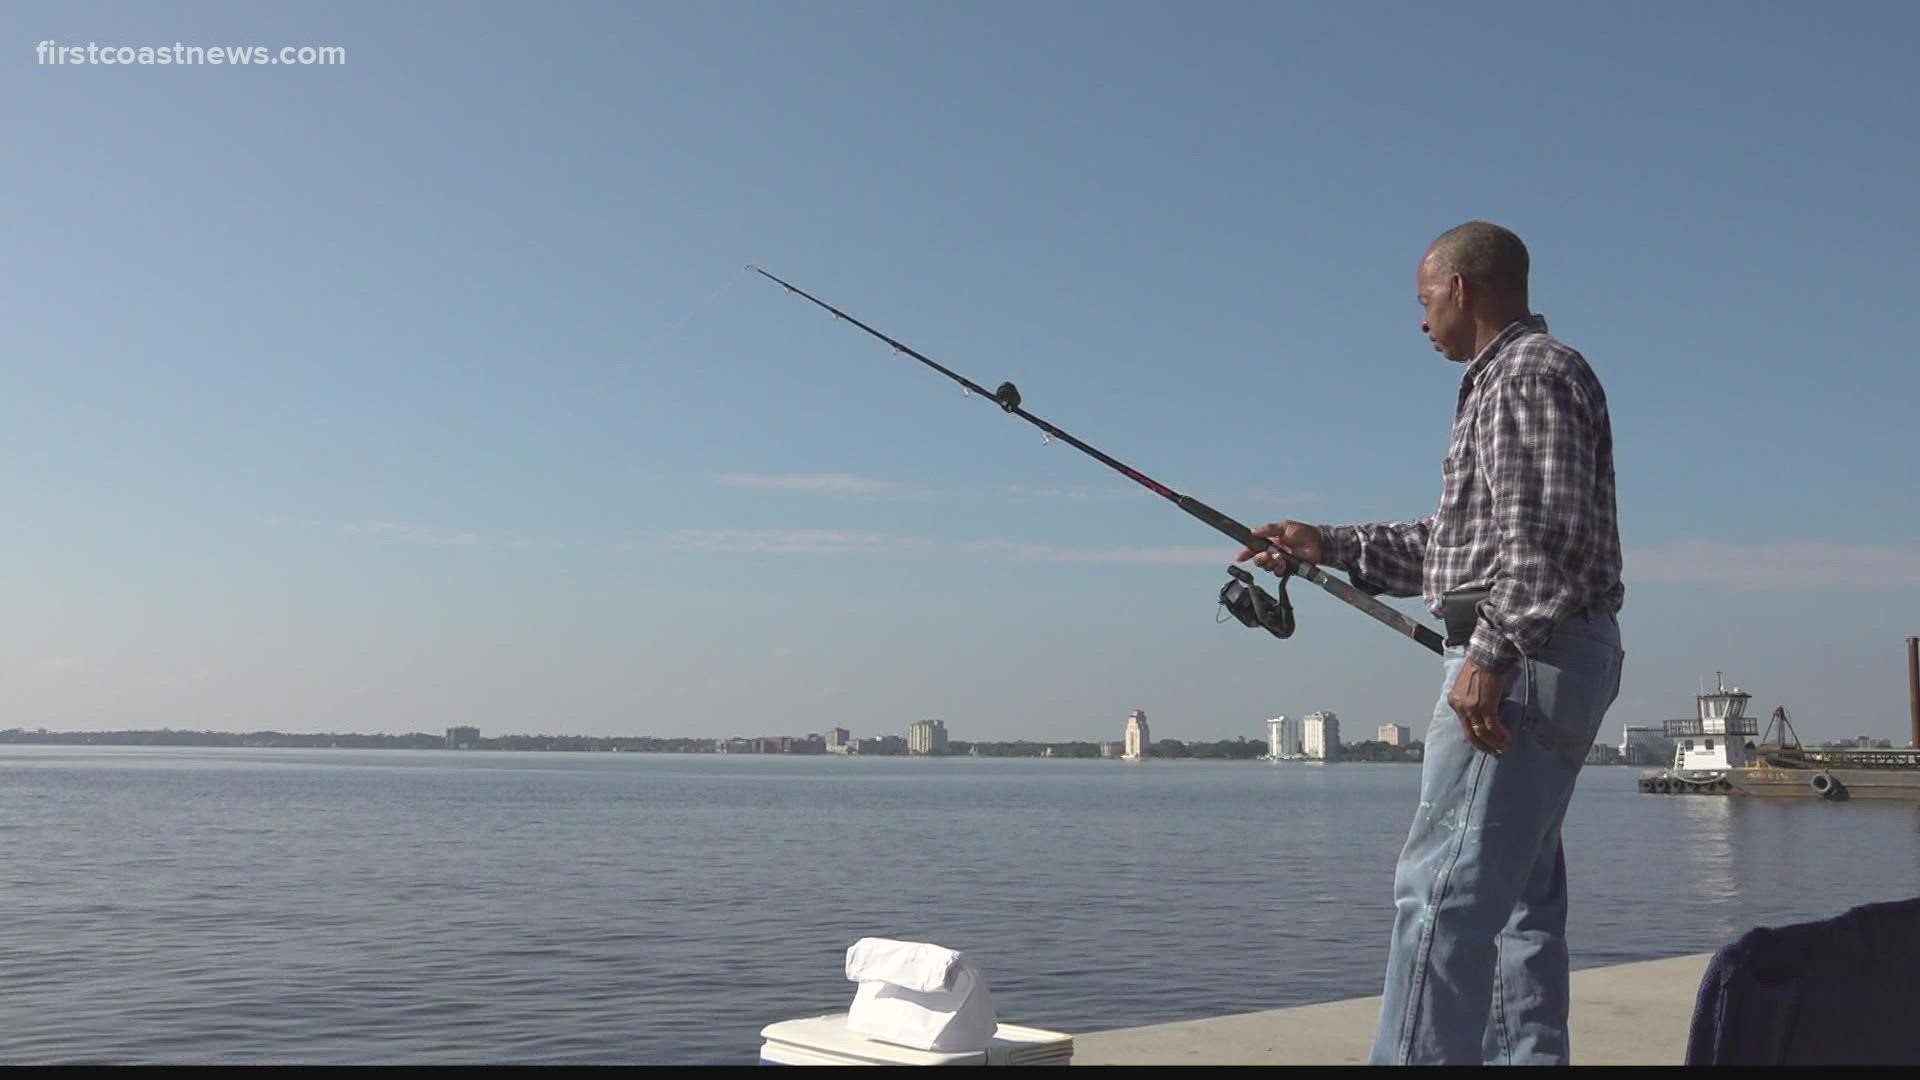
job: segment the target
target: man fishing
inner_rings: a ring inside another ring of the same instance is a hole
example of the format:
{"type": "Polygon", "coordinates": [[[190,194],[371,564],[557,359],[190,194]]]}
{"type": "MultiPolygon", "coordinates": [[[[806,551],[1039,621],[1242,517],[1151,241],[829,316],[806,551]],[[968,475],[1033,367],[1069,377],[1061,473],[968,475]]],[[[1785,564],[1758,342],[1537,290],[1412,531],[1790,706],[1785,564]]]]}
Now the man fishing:
{"type": "MultiPolygon", "coordinates": [[[[1420,596],[1447,627],[1442,687],[1425,740],[1421,800],[1395,870],[1395,913],[1372,1061],[1377,1064],[1568,1063],[1570,1056],[1567,870],[1560,829],[1586,755],[1618,690],[1623,654],[1616,615],[1623,603],[1610,418],[1603,388],[1581,355],[1553,337],[1528,301],[1529,254],[1518,236],[1504,227],[1476,220],[1449,230],[1431,243],[1415,276],[1423,331],[1443,357],[1464,364],[1437,512],[1413,521],[1332,526],[1287,521],[1251,530],[1300,561],[1345,569],[1353,585],[1369,595],[1420,596]]],[[[1236,559],[1280,572],[1288,560],[1271,549],[1247,547],[1236,559]]]]}

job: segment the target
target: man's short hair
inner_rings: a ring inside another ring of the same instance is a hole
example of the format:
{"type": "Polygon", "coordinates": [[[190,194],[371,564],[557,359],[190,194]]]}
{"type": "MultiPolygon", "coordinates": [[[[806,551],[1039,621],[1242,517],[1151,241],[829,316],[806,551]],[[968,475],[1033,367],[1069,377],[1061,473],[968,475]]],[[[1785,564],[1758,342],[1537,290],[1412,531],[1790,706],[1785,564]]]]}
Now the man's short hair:
{"type": "Polygon", "coordinates": [[[1440,235],[1432,244],[1436,272],[1445,275],[1458,274],[1469,283],[1494,293],[1513,296],[1523,301],[1527,298],[1530,263],[1528,251],[1518,236],[1509,229],[1484,221],[1473,221],[1455,227],[1440,235]]]}

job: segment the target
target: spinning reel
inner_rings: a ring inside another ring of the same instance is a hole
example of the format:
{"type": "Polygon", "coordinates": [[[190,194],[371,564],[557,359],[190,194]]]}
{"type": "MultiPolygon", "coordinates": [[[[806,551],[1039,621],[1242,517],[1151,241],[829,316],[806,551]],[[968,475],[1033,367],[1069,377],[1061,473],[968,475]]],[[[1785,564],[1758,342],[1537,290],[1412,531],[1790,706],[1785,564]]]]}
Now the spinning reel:
{"type": "Polygon", "coordinates": [[[1286,592],[1286,583],[1292,567],[1280,573],[1277,596],[1268,594],[1247,570],[1235,565],[1226,567],[1231,578],[1219,591],[1219,602],[1233,617],[1249,628],[1263,628],[1281,640],[1290,637],[1295,629],[1294,611],[1286,592]]]}

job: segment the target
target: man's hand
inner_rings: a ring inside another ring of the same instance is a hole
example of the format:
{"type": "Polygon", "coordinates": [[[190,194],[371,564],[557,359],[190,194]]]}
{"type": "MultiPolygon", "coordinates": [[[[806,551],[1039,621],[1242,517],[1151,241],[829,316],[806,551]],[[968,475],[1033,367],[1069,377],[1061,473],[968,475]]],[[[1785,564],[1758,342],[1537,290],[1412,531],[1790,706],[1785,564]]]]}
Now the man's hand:
{"type": "Polygon", "coordinates": [[[1448,697],[1448,704],[1455,711],[1468,741],[1481,751],[1496,754],[1504,752],[1510,744],[1510,735],[1500,720],[1500,705],[1505,696],[1506,677],[1482,667],[1469,657],[1465,662],[1448,697]]]}
{"type": "MultiPolygon", "coordinates": [[[[1258,526],[1250,530],[1253,536],[1263,539],[1270,539],[1283,550],[1308,563],[1319,565],[1324,554],[1322,533],[1315,526],[1292,521],[1258,526]]],[[[1238,563],[1252,558],[1257,567],[1278,573],[1282,568],[1283,561],[1263,547],[1258,549],[1243,548],[1234,560],[1238,563]]]]}

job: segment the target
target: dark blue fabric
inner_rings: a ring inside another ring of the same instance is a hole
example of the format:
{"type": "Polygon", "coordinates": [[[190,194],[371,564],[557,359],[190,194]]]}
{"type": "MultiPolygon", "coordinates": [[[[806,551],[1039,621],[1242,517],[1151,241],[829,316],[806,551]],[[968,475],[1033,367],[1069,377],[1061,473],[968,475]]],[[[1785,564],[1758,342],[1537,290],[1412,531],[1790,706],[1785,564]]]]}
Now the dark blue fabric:
{"type": "Polygon", "coordinates": [[[1714,954],[1701,983],[1692,1020],[1686,1057],[1687,1065],[1873,1065],[1920,1064],[1920,898],[1859,906],[1835,918],[1780,927],[1758,927],[1714,954]]]}

